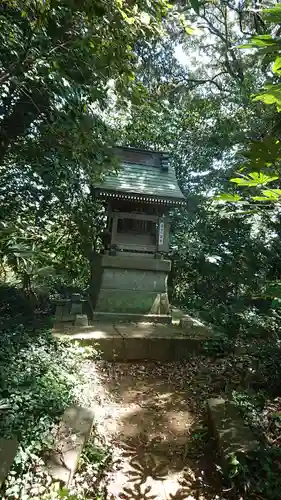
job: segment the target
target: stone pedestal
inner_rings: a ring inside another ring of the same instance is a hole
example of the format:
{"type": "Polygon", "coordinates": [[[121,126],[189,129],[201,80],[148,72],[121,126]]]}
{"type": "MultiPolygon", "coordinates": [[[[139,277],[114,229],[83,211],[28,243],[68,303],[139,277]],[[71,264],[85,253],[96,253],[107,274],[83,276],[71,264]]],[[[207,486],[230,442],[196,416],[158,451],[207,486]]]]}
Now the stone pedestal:
{"type": "Polygon", "coordinates": [[[168,315],[170,311],[167,290],[167,279],[171,266],[171,261],[151,258],[140,257],[113,256],[105,255],[99,257],[95,262],[92,274],[93,278],[92,292],[93,302],[93,308],[95,312],[114,313],[168,315]]]}
{"type": "Polygon", "coordinates": [[[56,306],[55,317],[56,322],[75,322],[77,317],[84,316],[88,317],[85,314],[85,306],[86,300],[81,298],[81,294],[73,294],[71,298],[67,299],[60,299],[55,301],[56,306]]]}

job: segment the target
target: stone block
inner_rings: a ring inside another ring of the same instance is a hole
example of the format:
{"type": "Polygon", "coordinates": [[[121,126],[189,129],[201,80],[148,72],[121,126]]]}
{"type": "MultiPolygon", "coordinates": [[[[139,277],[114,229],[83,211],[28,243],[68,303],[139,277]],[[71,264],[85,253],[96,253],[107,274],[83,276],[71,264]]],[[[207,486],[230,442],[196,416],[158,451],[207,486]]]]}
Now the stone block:
{"type": "Polygon", "coordinates": [[[13,463],[15,457],[18,449],[18,442],[14,439],[9,440],[5,439],[0,439],[0,487],[1,487],[5,480],[13,463]]]}
{"type": "Polygon", "coordinates": [[[126,349],[123,338],[117,334],[113,337],[109,338],[102,338],[96,339],[95,347],[100,351],[102,358],[108,361],[123,361],[127,360],[126,349]]]}
{"type": "Polygon", "coordinates": [[[234,405],[234,404],[222,398],[214,398],[208,400],[207,405],[209,424],[210,429],[214,436],[215,436],[218,449],[222,458],[224,467],[227,468],[230,458],[233,456],[245,455],[259,446],[259,443],[251,430],[245,423],[239,411],[234,405]]]}
{"type": "Polygon", "coordinates": [[[204,343],[200,338],[179,337],[180,336],[174,339],[173,347],[174,351],[173,354],[173,358],[177,361],[182,361],[191,357],[203,351],[204,343]]]}
{"type": "Polygon", "coordinates": [[[170,261],[151,259],[141,257],[113,256],[104,255],[103,257],[93,263],[94,268],[91,290],[91,296],[94,312],[101,312],[139,314],[169,314],[169,304],[167,290],[167,275],[171,265],[170,261]]]}
{"type": "Polygon", "coordinates": [[[127,313],[144,314],[166,314],[170,311],[161,311],[161,299],[160,294],[154,292],[131,290],[107,290],[101,289],[99,295],[95,310],[95,312],[127,313]]]}
{"type": "Polygon", "coordinates": [[[74,325],[78,327],[79,326],[88,326],[88,319],[87,315],[80,314],[76,314],[75,322],[74,325]]]}
{"type": "Polygon", "coordinates": [[[56,321],[60,322],[61,320],[62,322],[62,318],[64,314],[65,308],[65,307],[66,306],[58,304],[60,305],[56,305],[55,316],[56,321]]]}
{"type": "MultiPolygon", "coordinates": [[[[161,361],[183,360],[197,354],[203,346],[203,339],[190,337],[183,332],[179,327],[168,324],[149,322],[148,316],[142,318],[141,322],[134,321],[141,317],[131,315],[130,319],[135,323],[123,322],[113,324],[107,323],[97,322],[93,325],[78,327],[57,324],[53,331],[53,335],[59,338],[66,338],[81,343],[81,345],[89,345],[101,351],[101,356],[108,361],[138,361],[142,360],[161,361]]],[[[117,316],[120,320],[120,315],[108,314],[107,320],[116,320],[117,316]]],[[[125,319],[128,319],[128,315],[124,314],[125,319]]],[[[151,318],[155,321],[156,316],[152,316],[151,318]]],[[[164,317],[165,321],[172,318],[164,317]]],[[[101,319],[104,319],[104,312],[101,319]]]]}
{"type": "Polygon", "coordinates": [[[82,314],[83,310],[83,306],[82,303],[72,303],[71,306],[70,310],[70,314],[73,315],[82,314]]]}
{"type": "Polygon", "coordinates": [[[152,361],[172,361],[173,359],[173,344],[174,340],[170,338],[151,338],[150,340],[149,338],[148,355],[148,359],[152,361]]]}
{"type": "Polygon", "coordinates": [[[153,292],[166,292],[167,288],[167,274],[163,272],[158,272],[147,270],[121,269],[115,269],[109,268],[104,270],[101,285],[101,289],[115,289],[117,288],[121,290],[140,290],[153,292]]]}
{"type": "Polygon", "coordinates": [[[81,294],[79,293],[73,293],[71,296],[71,301],[74,302],[79,303],[81,300],[81,294]]]}
{"type": "Polygon", "coordinates": [[[73,326],[67,327],[66,325],[62,325],[57,324],[53,331],[53,335],[58,338],[63,339],[65,338],[74,342],[79,342],[80,345],[85,346],[90,346],[100,351],[102,358],[109,361],[118,360],[124,360],[125,355],[124,342],[122,337],[111,324],[107,324],[97,323],[96,325],[82,326],[73,326]]]}
{"type": "Polygon", "coordinates": [[[76,319],[76,315],[73,315],[69,313],[68,314],[64,314],[61,318],[60,321],[64,323],[64,322],[67,323],[74,323],[75,319],[76,319]]]}
{"type": "Polygon", "coordinates": [[[134,258],[135,257],[119,256],[113,256],[103,255],[100,263],[103,268],[117,268],[124,269],[143,270],[160,271],[168,273],[171,269],[171,261],[167,260],[163,260],[150,258],[150,259],[138,256],[134,258]]]}
{"type": "Polygon", "coordinates": [[[124,345],[124,361],[130,361],[149,360],[149,346],[150,340],[146,338],[129,337],[123,339],[124,345]]]}
{"type": "Polygon", "coordinates": [[[63,415],[59,426],[54,448],[47,460],[47,465],[50,475],[56,479],[62,481],[65,485],[69,486],[77,467],[79,458],[83,448],[90,435],[93,426],[94,414],[93,410],[85,408],[75,407],[71,407],[66,409],[63,415]]]}
{"type": "Polygon", "coordinates": [[[141,322],[155,323],[166,324],[170,324],[172,319],[170,315],[162,314],[143,314],[133,313],[127,312],[129,313],[113,312],[115,313],[107,312],[95,312],[93,315],[93,320],[96,322],[100,322],[127,323],[132,322],[136,323],[141,322]]]}
{"type": "Polygon", "coordinates": [[[191,335],[204,337],[208,337],[212,333],[212,329],[207,325],[200,321],[188,315],[186,315],[180,319],[180,327],[191,335]]]}

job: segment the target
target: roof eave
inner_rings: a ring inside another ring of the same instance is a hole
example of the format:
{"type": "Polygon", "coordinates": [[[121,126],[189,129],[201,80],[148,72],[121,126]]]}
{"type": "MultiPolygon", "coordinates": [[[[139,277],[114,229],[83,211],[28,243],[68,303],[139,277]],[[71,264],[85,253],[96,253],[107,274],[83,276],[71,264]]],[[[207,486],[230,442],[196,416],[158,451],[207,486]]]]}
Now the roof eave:
{"type": "Polygon", "coordinates": [[[97,198],[104,198],[121,199],[133,201],[144,201],[152,203],[173,206],[186,205],[186,199],[178,197],[162,197],[152,194],[130,193],[126,192],[114,191],[103,189],[97,188],[97,198]]]}

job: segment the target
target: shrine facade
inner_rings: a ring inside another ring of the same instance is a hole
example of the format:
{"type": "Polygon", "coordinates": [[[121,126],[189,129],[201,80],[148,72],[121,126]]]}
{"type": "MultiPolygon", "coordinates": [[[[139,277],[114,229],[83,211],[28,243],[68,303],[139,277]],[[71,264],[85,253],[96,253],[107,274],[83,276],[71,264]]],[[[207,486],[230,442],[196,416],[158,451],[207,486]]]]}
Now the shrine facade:
{"type": "Polygon", "coordinates": [[[172,265],[167,256],[169,249],[169,213],[171,209],[185,204],[185,199],[179,187],[174,170],[170,164],[168,154],[131,148],[117,148],[116,153],[120,159],[121,167],[117,174],[109,173],[101,184],[95,186],[96,197],[105,204],[107,212],[107,227],[104,236],[104,253],[96,258],[93,263],[92,301],[94,313],[115,313],[149,315],[169,315],[169,303],[167,289],[167,277],[172,265]]]}

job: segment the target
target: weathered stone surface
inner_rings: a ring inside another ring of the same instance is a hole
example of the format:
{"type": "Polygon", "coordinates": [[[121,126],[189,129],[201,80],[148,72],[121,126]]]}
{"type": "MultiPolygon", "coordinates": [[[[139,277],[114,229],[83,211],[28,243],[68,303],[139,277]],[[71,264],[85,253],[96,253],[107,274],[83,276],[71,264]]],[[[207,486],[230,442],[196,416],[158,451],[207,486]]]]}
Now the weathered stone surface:
{"type": "Polygon", "coordinates": [[[75,326],[88,326],[88,319],[87,315],[80,314],[76,314],[75,321],[75,326]]]}
{"type": "Polygon", "coordinates": [[[168,302],[168,297],[166,302],[162,298],[162,294],[156,292],[133,290],[134,289],[121,290],[117,289],[113,290],[109,290],[101,289],[99,295],[97,303],[95,308],[95,312],[127,313],[144,314],[169,314],[169,309],[168,311],[166,305],[168,302]]]}
{"type": "Polygon", "coordinates": [[[70,407],[64,413],[59,427],[54,449],[48,458],[47,462],[47,466],[50,473],[54,478],[60,480],[68,486],[70,483],[76,470],[79,458],[81,454],[83,447],[90,435],[92,428],[94,416],[93,410],[84,408],[74,407],[70,407]]]}
{"type": "Polygon", "coordinates": [[[55,317],[56,321],[62,321],[62,319],[64,312],[64,305],[62,305],[58,304],[57,306],[56,304],[55,317]]]}
{"type": "Polygon", "coordinates": [[[71,296],[71,301],[74,302],[78,302],[78,304],[81,300],[81,294],[79,293],[73,293],[71,296]]]}
{"type": "Polygon", "coordinates": [[[91,346],[99,350],[103,358],[107,360],[124,359],[125,355],[123,338],[113,325],[109,324],[98,323],[95,325],[90,325],[87,327],[69,326],[65,326],[58,324],[56,326],[53,330],[53,335],[59,338],[66,338],[70,340],[79,342],[82,346],[91,346]]]}
{"type": "Polygon", "coordinates": [[[185,315],[185,316],[180,319],[180,325],[182,329],[189,332],[190,334],[198,336],[210,336],[212,330],[209,326],[198,320],[186,314],[185,315]]]}
{"type": "Polygon", "coordinates": [[[164,272],[157,272],[149,270],[120,269],[115,269],[109,268],[104,270],[102,281],[102,288],[111,290],[117,288],[121,290],[139,290],[159,292],[166,292],[167,288],[167,274],[164,272]]]}
{"type": "Polygon", "coordinates": [[[232,455],[239,456],[239,454],[246,454],[257,447],[259,443],[248,426],[244,422],[237,408],[230,402],[222,398],[214,398],[208,400],[207,405],[210,428],[216,438],[217,446],[223,460],[223,464],[227,465],[229,459],[232,455]]]}
{"type": "Polygon", "coordinates": [[[77,315],[73,315],[67,314],[68,315],[63,315],[60,320],[62,323],[67,322],[70,324],[74,324],[76,316],[77,315]]]}
{"type": "Polygon", "coordinates": [[[76,315],[77,314],[82,314],[83,310],[83,307],[81,302],[79,303],[72,303],[71,306],[70,310],[70,314],[76,315]]]}
{"type": "Polygon", "coordinates": [[[150,258],[150,259],[144,257],[136,256],[138,257],[117,256],[113,256],[103,255],[101,261],[102,267],[107,268],[134,269],[132,270],[143,270],[160,271],[168,273],[171,269],[171,261],[167,260],[163,260],[150,258]]]}
{"type": "Polygon", "coordinates": [[[171,324],[171,316],[168,314],[145,314],[131,313],[125,312],[127,313],[113,312],[115,313],[107,312],[95,312],[93,315],[93,322],[120,323],[127,323],[134,322],[132,323],[146,322],[156,324],[160,323],[161,324],[171,324]]]}
{"type": "Polygon", "coordinates": [[[167,275],[170,268],[170,261],[155,259],[150,259],[141,257],[111,256],[107,255],[93,262],[94,269],[91,290],[91,296],[93,304],[93,308],[95,312],[113,312],[142,314],[169,314],[169,304],[167,290],[167,275]]]}
{"type": "Polygon", "coordinates": [[[201,338],[183,337],[181,338],[177,338],[173,344],[173,360],[177,361],[181,361],[189,358],[192,356],[199,354],[203,351],[204,346],[204,342],[201,338]]]}
{"type": "MultiPolygon", "coordinates": [[[[114,324],[97,322],[87,327],[77,327],[66,325],[57,324],[53,331],[53,335],[60,338],[65,338],[77,341],[83,345],[90,345],[101,351],[102,357],[107,360],[126,361],[140,360],[163,361],[183,360],[198,353],[202,349],[205,339],[198,337],[192,337],[184,332],[177,326],[169,324],[141,322],[137,323],[116,323],[114,324]]],[[[115,315],[111,315],[112,320],[115,315]]]]}
{"type": "Polygon", "coordinates": [[[59,324],[53,331],[54,335],[60,338],[66,338],[77,341],[83,345],[90,345],[100,350],[103,358],[107,360],[130,361],[145,360],[162,361],[183,360],[197,353],[202,349],[203,342],[201,338],[190,337],[182,332],[180,328],[172,325],[144,323],[130,324],[119,323],[114,325],[108,324],[97,323],[86,327],[69,327],[61,328],[59,324]]]}
{"type": "Polygon", "coordinates": [[[71,299],[60,299],[55,301],[56,306],[55,317],[56,322],[74,322],[77,314],[84,314],[86,311],[87,300],[81,299],[79,294],[72,294],[76,302],[72,302],[71,299]]]}
{"type": "Polygon", "coordinates": [[[0,487],[1,487],[5,480],[13,463],[18,447],[18,443],[17,441],[13,439],[9,440],[5,439],[0,439],[0,487]]]}

